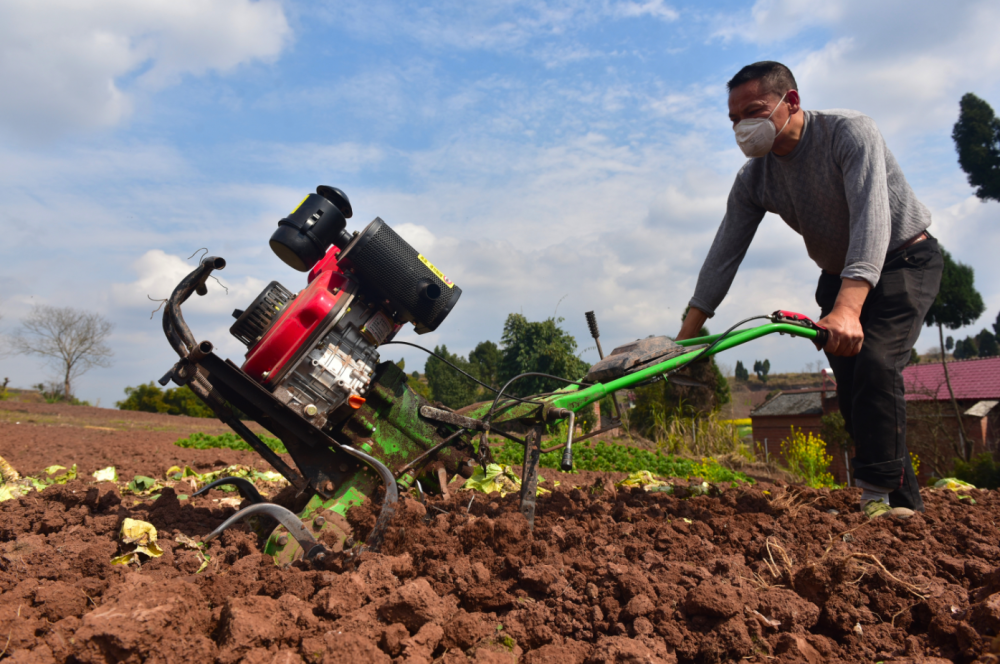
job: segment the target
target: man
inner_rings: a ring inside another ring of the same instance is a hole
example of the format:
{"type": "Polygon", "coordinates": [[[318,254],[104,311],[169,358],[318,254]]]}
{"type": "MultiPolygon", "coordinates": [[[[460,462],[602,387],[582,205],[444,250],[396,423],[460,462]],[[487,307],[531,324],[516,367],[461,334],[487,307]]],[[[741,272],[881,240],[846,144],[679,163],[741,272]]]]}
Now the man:
{"type": "Polygon", "coordinates": [[[943,263],[937,241],[926,232],[931,222],[929,210],[919,202],[872,119],[850,110],[803,111],[792,71],[778,62],[760,62],[744,67],[729,83],[729,113],[740,149],[750,158],[737,175],[728,199],[726,214],[699,275],[697,286],[678,338],[693,338],[725,297],[764,213],[774,212],[803,237],[808,254],[822,270],[815,298],[822,311],[819,323],[830,331],[825,350],[836,378],[840,406],[855,446],[854,477],[863,491],[861,507],[871,518],[887,514],[904,517],[924,508],[905,441],[906,413],[902,375],[926,314],[938,291],[943,263]]]}

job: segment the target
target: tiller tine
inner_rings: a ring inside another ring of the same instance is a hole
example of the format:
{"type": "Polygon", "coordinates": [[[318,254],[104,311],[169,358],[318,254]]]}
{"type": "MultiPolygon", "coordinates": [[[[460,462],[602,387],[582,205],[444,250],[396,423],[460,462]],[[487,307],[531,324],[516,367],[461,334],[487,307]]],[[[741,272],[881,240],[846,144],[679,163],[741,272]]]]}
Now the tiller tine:
{"type": "MultiPolygon", "coordinates": [[[[330,551],[318,542],[303,522],[291,511],[278,505],[266,502],[251,483],[243,478],[227,477],[218,480],[204,487],[194,495],[202,494],[219,485],[234,485],[245,498],[251,500],[254,504],[237,512],[202,540],[207,543],[214,539],[227,529],[244,519],[264,514],[273,518],[295,539],[302,551],[303,559],[307,561],[322,561],[330,551]]],[[[356,554],[365,551],[378,552],[398,502],[398,489],[390,470],[380,461],[360,450],[344,445],[344,451],[375,468],[387,489],[380,514],[364,545],[356,549],[356,554]]]]}
{"type": "Polygon", "coordinates": [[[217,487],[227,485],[231,485],[235,487],[243,498],[254,504],[262,504],[267,502],[250,481],[244,478],[232,477],[223,477],[205,486],[191,495],[193,497],[205,494],[210,490],[217,487]]]}
{"type": "Polygon", "coordinates": [[[287,509],[278,505],[269,503],[252,505],[237,512],[203,539],[203,543],[208,543],[220,535],[227,529],[243,519],[263,514],[271,517],[278,521],[298,543],[303,552],[303,558],[308,561],[322,561],[329,552],[323,545],[318,542],[296,515],[287,509]]]}
{"type": "Polygon", "coordinates": [[[378,552],[380,548],[386,530],[395,512],[398,501],[398,490],[395,478],[390,470],[382,462],[360,450],[347,445],[342,445],[341,449],[351,455],[367,463],[376,469],[385,487],[386,495],[378,518],[364,545],[360,550],[378,552]]]}

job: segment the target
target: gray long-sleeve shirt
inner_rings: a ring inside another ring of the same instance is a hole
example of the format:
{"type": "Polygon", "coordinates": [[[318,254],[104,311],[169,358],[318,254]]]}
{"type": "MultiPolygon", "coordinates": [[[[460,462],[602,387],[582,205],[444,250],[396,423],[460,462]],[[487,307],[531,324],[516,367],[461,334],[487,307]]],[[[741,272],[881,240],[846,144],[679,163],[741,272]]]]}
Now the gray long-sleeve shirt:
{"type": "Polygon", "coordinates": [[[931,226],[930,212],[916,197],[872,118],[851,110],[822,111],[804,111],[804,125],[800,141],[789,155],[779,156],[772,153],[748,160],[738,173],[728,199],[727,210],[701,270],[691,305],[712,316],[728,291],[765,212],[777,213],[791,228],[803,236],[809,256],[826,272],[877,284],[886,254],[931,226]]]}

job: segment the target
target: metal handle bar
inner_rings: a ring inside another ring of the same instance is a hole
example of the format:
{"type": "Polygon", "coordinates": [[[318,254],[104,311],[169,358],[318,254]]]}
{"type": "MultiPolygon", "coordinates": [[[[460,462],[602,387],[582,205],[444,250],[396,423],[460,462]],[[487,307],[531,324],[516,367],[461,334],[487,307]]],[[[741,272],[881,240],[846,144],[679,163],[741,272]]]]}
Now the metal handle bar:
{"type": "MultiPolygon", "coordinates": [[[[608,382],[595,384],[584,388],[571,385],[533,403],[502,402],[497,410],[503,413],[493,418],[494,423],[522,419],[535,422],[544,408],[562,408],[577,411],[600,400],[605,396],[619,390],[628,388],[678,368],[702,353],[704,349],[697,349],[608,382]]],[[[718,342],[705,356],[710,356],[767,335],[777,333],[806,338],[825,345],[827,331],[790,323],[769,323],[745,330],[731,333],[723,338],[722,333],[675,342],[685,347],[718,342]]],[[[490,404],[485,404],[463,414],[471,418],[482,418],[486,413],[490,404]]]]}
{"type": "MultiPolygon", "coordinates": [[[[576,411],[603,398],[607,394],[636,385],[648,379],[668,372],[682,365],[702,351],[695,350],[606,383],[593,385],[586,388],[573,390],[572,386],[565,391],[550,398],[552,406],[566,408],[576,411]]],[[[803,326],[785,323],[771,323],[734,333],[720,339],[721,335],[684,340],[677,343],[686,346],[704,343],[712,343],[718,340],[718,344],[705,355],[710,356],[769,334],[780,333],[816,340],[821,331],[814,330],[803,326]]]]}

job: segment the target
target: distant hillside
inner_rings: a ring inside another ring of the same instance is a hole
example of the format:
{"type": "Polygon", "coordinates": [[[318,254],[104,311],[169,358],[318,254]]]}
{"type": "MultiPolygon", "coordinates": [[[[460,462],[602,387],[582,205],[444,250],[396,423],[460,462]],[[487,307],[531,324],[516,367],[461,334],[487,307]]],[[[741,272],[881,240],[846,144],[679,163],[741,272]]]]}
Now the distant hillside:
{"type": "Polygon", "coordinates": [[[749,417],[751,410],[759,406],[771,396],[779,391],[813,388],[821,388],[824,380],[820,374],[811,373],[768,374],[766,383],[761,381],[752,373],[748,381],[738,381],[733,377],[728,378],[731,394],[731,402],[722,408],[722,416],[727,419],[740,419],[749,417]]]}

